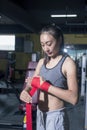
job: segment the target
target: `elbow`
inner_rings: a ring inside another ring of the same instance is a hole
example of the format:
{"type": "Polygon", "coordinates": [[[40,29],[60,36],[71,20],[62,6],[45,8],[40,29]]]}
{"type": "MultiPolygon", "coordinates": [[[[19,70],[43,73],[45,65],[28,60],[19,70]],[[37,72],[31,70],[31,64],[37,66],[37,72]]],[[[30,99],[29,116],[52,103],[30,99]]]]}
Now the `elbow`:
{"type": "Polygon", "coordinates": [[[74,97],[72,100],[71,104],[74,105],[76,105],[78,102],[78,97],[74,97]]]}
{"type": "Polygon", "coordinates": [[[73,104],[74,106],[79,102],[76,100],[72,102],[72,106],[73,104]]]}
{"type": "Polygon", "coordinates": [[[71,92],[70,97],[69,100],[70,98],[70,102],[72,105],[76,105],[78,103],[79,95],[77,91],[76,93],[72,93],[71,92]]]}

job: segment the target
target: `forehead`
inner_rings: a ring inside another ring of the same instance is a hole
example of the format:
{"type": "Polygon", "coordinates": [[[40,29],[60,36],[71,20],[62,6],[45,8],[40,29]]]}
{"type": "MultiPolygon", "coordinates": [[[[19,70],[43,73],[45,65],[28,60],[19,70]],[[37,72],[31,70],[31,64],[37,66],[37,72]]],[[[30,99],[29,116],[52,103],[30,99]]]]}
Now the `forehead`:
{"type": "Polygon", "coordinates": [[[40,37],[40,41],[43,42],[47,40],[48,41],[55,39],[52,35],[46,32],[45,32],[41,34],[40,37]]]}

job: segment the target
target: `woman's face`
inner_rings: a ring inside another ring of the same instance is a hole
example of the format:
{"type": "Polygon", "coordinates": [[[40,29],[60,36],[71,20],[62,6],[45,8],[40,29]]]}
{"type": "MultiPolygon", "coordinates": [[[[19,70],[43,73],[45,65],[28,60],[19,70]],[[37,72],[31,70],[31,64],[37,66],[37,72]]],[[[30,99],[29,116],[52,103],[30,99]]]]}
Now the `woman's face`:
{"type": "Polygon", "coordinates": [[[58,41],[50,34],[46,32],[44,34],[43,32],[40,36],[40,40],[43,51],[50,57],[54,57],[58,54],[59,50],[59,43],[60,45],[59,41],[58,41]]]}

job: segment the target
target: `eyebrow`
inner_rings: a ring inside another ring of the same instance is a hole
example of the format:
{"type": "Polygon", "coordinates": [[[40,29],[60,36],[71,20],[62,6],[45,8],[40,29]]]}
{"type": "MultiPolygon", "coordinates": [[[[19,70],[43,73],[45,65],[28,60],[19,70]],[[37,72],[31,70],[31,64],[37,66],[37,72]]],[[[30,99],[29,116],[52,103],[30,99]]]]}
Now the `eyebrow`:
{"type": "Polygon", "coordinates": [[[41,42],[41,44],[46,44],[50,42],[53,42],[51,41],[46,41],[48,42],[43,43],[45,42],[41,42]]]}

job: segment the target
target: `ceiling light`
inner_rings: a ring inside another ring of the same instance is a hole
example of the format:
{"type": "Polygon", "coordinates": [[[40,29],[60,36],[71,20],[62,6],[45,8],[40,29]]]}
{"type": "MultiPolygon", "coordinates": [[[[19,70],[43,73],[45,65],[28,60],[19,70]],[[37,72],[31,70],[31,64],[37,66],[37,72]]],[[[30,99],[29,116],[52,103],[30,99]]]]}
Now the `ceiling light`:
{"type": "Polygon", "coordinates": [[[61,15],[51,15],[51,17],[77,17],[77,14],[63,14],[61,15]]]}

